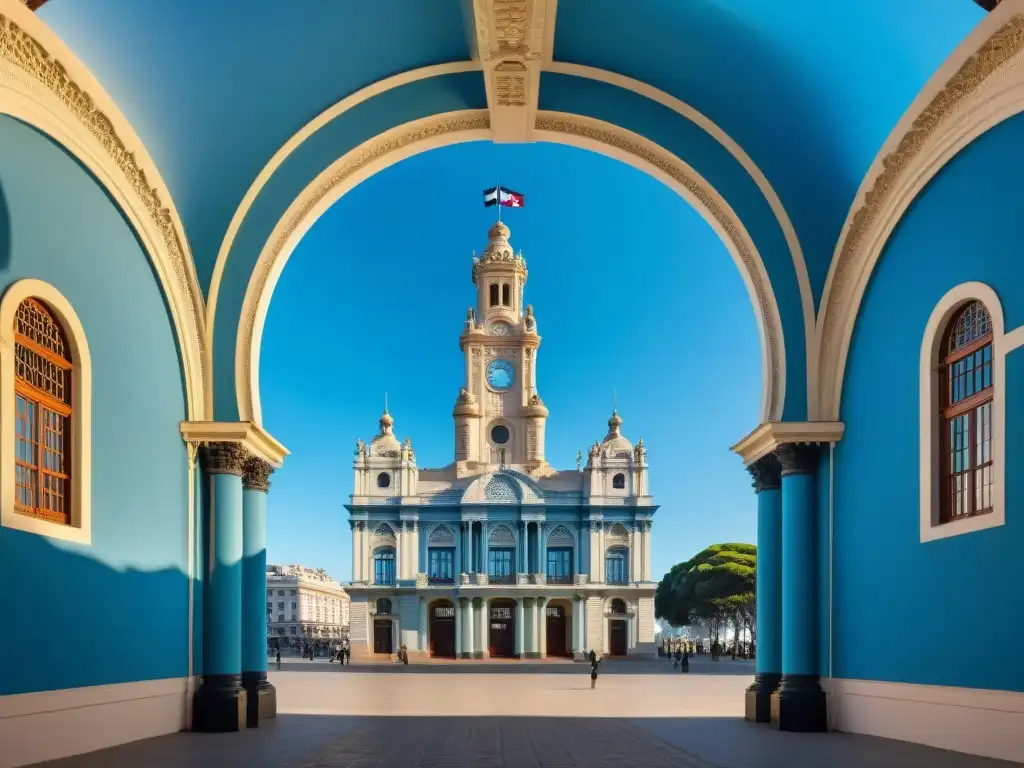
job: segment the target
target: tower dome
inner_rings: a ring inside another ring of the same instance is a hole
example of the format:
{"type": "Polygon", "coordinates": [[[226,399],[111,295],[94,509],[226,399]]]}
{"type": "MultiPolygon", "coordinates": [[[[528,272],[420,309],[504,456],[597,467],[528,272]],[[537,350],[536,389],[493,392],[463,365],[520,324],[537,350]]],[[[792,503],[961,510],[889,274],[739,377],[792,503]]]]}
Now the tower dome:
{"type": "Polygon", "coordinates": [[[393,433],[392,429],[394,421],[386,406],[379,420],[380,432],[370,441],[370,456],[397,458],[401,456],[401,444],[393,433]]]}

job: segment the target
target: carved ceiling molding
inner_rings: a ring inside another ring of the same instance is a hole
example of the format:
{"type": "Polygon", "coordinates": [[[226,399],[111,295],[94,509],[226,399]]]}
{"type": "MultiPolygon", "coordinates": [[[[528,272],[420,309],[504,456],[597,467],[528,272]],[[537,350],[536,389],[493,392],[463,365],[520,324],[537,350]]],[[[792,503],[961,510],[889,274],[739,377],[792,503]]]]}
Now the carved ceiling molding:
{"type": "Polygon", "coordinates": [[[537,109],[541,70],[552,57],[557,0],[473,0],[474,57],[483,71],[493,137],[496,142],[529,142],[537,109]]]}
{"type": "Polygon", "coordinates": [[[147,252],[168,301],[181,352],[190,418],[208,418],[210,372],[204,365],[206,344],[203,300],[180,221],[154,163],[116,105],[78,60],[37,17],[22,5],[13,5],[0,14],[0,113],[11,115],[48,135],[78,159],[102,183],[131,224],[147,252]]]}
{"type": "Polygon", "coordinates": [[[693,169],[673,154],[653,142],[610,123],[568,114],[541,111],[536,120],[537,139],[571,144],[621,160],[660,180],[687,200],[715,230],[736,262],[753,304],[761,337],[762,365],[762,383],[761,421],[780,420],[785,397],[785,350],[780,315],[767,272],[752,240],[739,218],[720,194],[693,169]]]}
{"type": "Polygon", "coordinates": [[[811,420],[838,421],[844,372],[856,318],[872,272],[894,228],[917,195],[942,167],[969,143],[1000,122],[1024,110],[1024,14],[1010,15],[1010,4],[1004,4],[991,13],[925,87],[883,147],[863,183],[849,215],[827,278],[816,329],[818,340],[818,401],[811,420]]]}
{"type": "MultiPolygon", "coordinates": [[[[465,110],[415,121],[382,134],[345,154],[313,180],[288,208],[265,243],[246,290],[235,348],[235,383],[240,420],[260,424],[259,371],[260,342],[266,314],[276,282],[294,248],[315,221],[344,194],[373,175],[406,158],[443,146],[491,138],[490,112],[486,110],[465,110]]],[[[538,139],[581,147],[626,162],[667,184],[692,204],[716,230],[736,262],[750,294],[761,334],[763,392],[761,414],[764,421],[780,419],[785,392],[785,350],[777,305],[764,266],[748,233],[724,199],[698,174],[673,155],[657,145],[614,125],[563,113],[539,112],[535,126],[538,139]]]]}

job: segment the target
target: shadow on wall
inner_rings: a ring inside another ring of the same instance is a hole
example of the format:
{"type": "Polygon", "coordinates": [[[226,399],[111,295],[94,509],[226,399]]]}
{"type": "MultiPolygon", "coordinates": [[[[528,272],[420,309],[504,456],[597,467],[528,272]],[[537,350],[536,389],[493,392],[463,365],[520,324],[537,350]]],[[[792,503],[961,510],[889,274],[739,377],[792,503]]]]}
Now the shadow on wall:
{"type": "Polygon", "coordinates": [[[0,695],[15,694],[95,685],[186,677],[188,670],[187,602],[188,576],[175,568],[148,571],[114,569],[84,554],[60,548],[41,536],[0,527],[0,573],[11,590],[28,590],[35,598],[34,610],[6,616],[16,621],[4,621],[4,644],[0,668],[0,695]],[[102,627],[99,631],[83,631],[83,627],[102,627]]]}
{"type": "Polygon", "coordinates": [[[10,216],[7,204],[6,197],[2,183],[0,183],[0,271],[5,271],[9,268],[11,255],[12,243],[12,237],[10,220],[10,216]]]}

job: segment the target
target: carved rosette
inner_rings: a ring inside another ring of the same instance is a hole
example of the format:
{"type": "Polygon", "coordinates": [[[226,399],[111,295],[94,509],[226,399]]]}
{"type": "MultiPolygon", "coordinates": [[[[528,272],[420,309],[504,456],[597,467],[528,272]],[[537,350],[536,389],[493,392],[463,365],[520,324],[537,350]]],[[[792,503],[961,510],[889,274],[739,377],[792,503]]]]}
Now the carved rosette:
{"type": "Polygon", "coordinates": [[[790,443],[777,446],[776,451],[781,468],[781,476],[814,474],[816,470],[819,446],[815,443],[808,444],[804,443],[790,443]]]}
{"type": "Polygon", "coordinates": [[[778,457],[773,454],[769,454],[754,462],[747,467],[753,479],[752,485],[756,494],[764,490],[778,490],[781,486],[781,465],[778,457]]]}
{"type": "Polygon", "coordinates": [[[227,442],[215,442],[202,446],[200,455],[203,469],[209,475],[230,474],[242,477],[245,473],[245,465],[248,455],[240,444],[227,442]]]}
{"type": "Polygon", "coordinates": [[[251,456],[246,459],[244,467],[243,482],[244,487],[253,490],[265,492],[269,492],[270,482],[269,478],[275,469],[269,463],[264,460],[254,456],[251,456]]]}

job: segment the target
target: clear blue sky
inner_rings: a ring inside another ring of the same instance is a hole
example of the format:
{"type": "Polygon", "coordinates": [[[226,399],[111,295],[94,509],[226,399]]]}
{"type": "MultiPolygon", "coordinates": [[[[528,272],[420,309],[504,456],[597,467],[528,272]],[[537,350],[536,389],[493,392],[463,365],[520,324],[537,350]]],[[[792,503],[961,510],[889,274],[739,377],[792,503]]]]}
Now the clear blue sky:
{"type": "Polygon", "coordinates": [[[533,304],[543,342],[538,355],[538,390],[550,411],[546,448],[548,460],[558,468],[574,468],[576,452],[604,437],[615,391],[627,438],[644,438],[648,451],[651,490],[661,507],[655,518],[652,543],[653,578],[713,542],[756,540],[756,502],[747,473],[728,447],[757,425],[760,387],[760,359],[754,312],[737,268],[715,233],[683,199],[645,174],[602,156],[563,146],[473,143],[437,150],[409,159],[373,177],[342,198],[307,234],[290,259],[273,296],[265,328],[260,375],[264,424],[292,453],[274,477],[269,502],[268,561],[322,567],[340,581],[351,579],[351,536],[343,506],[352,490],[352,459],[356,439],[374,436],[386,389],[398,437],[411,436],[420,467],[441,467],[452,461],[454,440],[451,412],[465,373],[457,338],[475,294],[471,279],[471,252],[482,252],[496,210],[482,208],[482,190],[499,182],[526,195],[525,209],[503,211],[513,246],[524,251],[529,270],[525,301],[533,304]]]}

